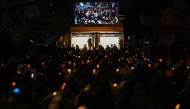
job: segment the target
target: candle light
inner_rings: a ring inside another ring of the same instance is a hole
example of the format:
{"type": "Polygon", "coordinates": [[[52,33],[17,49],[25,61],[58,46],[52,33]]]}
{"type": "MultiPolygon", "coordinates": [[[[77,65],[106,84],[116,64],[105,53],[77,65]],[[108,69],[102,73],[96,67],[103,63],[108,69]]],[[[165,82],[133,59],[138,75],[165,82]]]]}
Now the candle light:
{"type": "Polygon", "coordinates": [[[90,56],[87,58],[90,59],[90,56]]]}
{"type": "Polygon", "coordinates": [[[144,58],[144,61],[146,61],[146,58],[144,58]]]}
{"type": "Polygon", "coordinates": [[[22,72],[18,71],[17,70],[17,74],[20,74],[22,72]]]}
{"type": "Polygon", "coordinates": [[[159,59],[160,62],[162,62],[162,59],[159,59]]]}
{"type": "Polygon", "coordinates": [[[73,66],[76,66],[76,63],[73,63],[73,66]]]}
{"type": "Polygon", "coordinates": [[[134,55],[137,56],[137,54],[134,55]]]}
{"type": "Polygon", "coordinates": [[[104,57],[107,58],[107,55],[104,57]]]}
{"type": "Polygon", "coordinates": [[[61,73],[58,73],[58,75],[61,75],[61,73]]]}
{"type": "Polygon", "coordinates": [[[137,59],[134,60],[137,61],[137,59]]]}
{"type": "Polygon", "coordinates": [[[77,57],[80,59],[80,56],[77,57]]]}
{"type": "Polygon", "coordinates": [[[119,62],[122,60],[118,59],[119,62]]]}
{"type": "Polygon", "coordinates": [[[72,62],[71,61],[67,62],[69,63],[70,66],[72,62]]]}
{"type": "Polygon", "coordinates": [[[53,92],[53,94],[51,95],[56,96],[57,94],[57,92],[53,92]]]}
{"type": "Polygon", "coordinates": [[[142,52],[142,56],[144,53],[145,52],[142,52]]]}
{"type": "Polygon", "coordinates": [[[119,73],[119,69],[116,69],[116,73],[118,74],[119,73]]]}
{"type": "Polygon", "coordinates": [[[71,74],[71,69],[68,69],[68,73],[71,74]]]}
{"type": "Polygon", "coordinates": [[[134,56],[131,57],[134,58],[134,56]]]}
{"type": "Polygon", "coordinates": [[[92,72],[94,76],[95,74],[96,76],[96,70],[94,68],[92,72]]]}
{"type": "Polygon", "coordinates": [[[121,59],[123,60],[125,58],[122,57],[121,59]]]}
{"type": "Polygon", "coordinates": [[[97,68],[99,68],[99,64],[97,64],[97,68]]]}
{"type": "Polygon", "coordinates": [[[10,62],[11,61],[7,62],[10,63],[10,62]]]}
{"type": "Polygon", "coordinates": [[[187,69],[189,69],[189,66],[187,66],[187,69]]]}
{"type": "Polygon", "coordinates": [[[87,63],[91,62],[89,61],[91,60],[87,60],[87,63]]]}
{"type": "Polygon", "coordinates": [[[144,58],[144,55],[142,55],[142,58],[144,58]]]}
{"type": "Polygon", "coordinates": [[[44,66],[44,62],[42,62],[42,66],[44,66]]]}
{"type": "Polygon", "coordinates": [[[12,84],[11,82],[12,86],[16,86],[16,82],[12,82],[12,84]]]}
{"type": "Polygon", "coordinates": [[[149,69],[151,66],[151,64],[148,64],[149,69]]]}
{"type": "Polygon", "coordinates": [[[65,89],[66,83],[64,82],[61,88],[63,91],[65,89]]]}
{"type": "Polygon", "coordinates": [[[171,69],[174,70],[174,68],[171,69]]]}
{"type": "Polygon", "coordinates": [[[114,82],[113,87],[117,87],[117,85],[119,84],[115,83],[114,82]]]}
{"type": "Polygon", "coordinates": [[[27,67],[30,68],[30,64],[29,63],[27,67]]]}
{"type": "Polygon", "coordinates": [[[131,67],[131,70],[134,70],[134,67],[131,67]]]}

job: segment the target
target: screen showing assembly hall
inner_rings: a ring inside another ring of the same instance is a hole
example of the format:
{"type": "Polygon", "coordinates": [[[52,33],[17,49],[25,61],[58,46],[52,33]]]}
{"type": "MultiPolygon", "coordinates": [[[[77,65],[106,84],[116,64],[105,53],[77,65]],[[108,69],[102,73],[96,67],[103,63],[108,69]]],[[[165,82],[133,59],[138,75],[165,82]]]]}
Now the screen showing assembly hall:
{"type": "Polygon", "coordinates": [[[75,3],[74,18],[74,24],[104,24],[102,25],[111,24],[118,24],[118,2],[77,2],[75,3]]]}

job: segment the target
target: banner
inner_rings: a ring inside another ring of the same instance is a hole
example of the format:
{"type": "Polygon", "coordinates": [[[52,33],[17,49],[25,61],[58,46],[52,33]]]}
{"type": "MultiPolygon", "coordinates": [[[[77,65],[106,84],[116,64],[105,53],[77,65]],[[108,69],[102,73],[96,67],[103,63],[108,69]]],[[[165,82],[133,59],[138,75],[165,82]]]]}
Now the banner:
{"type": "Polygon", "coordinates": [[[182,10],[186,10],[187,6],[187,4],[182,0],[173,0],[173,8],[175,9],[182,10]]]}
{"type": "Polygon", "coordinates": [[[188,23],[189,19],[190,18],[188,14],[182,11],[178,10],[174,10],[173,8],[166,6],[165,9],[165,20],[166,20],[165,24],[168,25],[178,25],[185,26],[186,27],[188,23]]]}
{"type": "Polygon", "coordinates": [[[174,45],[175,41],[175,34],[170,34],[172,35],[160,35],[159,38],[159,45],[163,45],[168,46],[172,44],[173,43],[174,45]]]}

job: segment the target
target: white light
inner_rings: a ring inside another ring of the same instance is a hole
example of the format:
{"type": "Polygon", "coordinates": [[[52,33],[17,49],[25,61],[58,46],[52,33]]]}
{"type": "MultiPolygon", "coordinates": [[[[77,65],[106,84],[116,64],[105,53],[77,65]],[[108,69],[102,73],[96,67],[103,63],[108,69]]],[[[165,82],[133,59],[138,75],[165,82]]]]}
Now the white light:
{"type": "Polygon", "coordinates": [[[149,43],[148,41],[147,43],[149,43]]]}
{"type": "Polygon", "coordinates": [[[52,6],[52,4],[49,5],[52,6]]]}

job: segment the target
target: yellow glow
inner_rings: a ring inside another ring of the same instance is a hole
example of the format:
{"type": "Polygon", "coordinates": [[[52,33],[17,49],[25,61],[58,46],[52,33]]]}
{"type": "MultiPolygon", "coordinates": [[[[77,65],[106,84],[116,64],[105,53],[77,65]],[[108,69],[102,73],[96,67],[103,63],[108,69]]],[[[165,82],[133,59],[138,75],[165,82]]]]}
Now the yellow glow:
{"type": "Polygon", "coordinates": [[[114,82],[113,87],[115,87],[119,84],[115,83],[114,82]]]}
{"type": "Polygon", "coordinates": [[[176,109],[180,109],[180,104],[178,103],[175,108],[176,109]]]}
{"type": "Polygon", "coordinates": [[[87,60],[87,64],[88,63],[91,61],[87,60]]]}
{"type": "Polygon", "coordinates": [[[76,66],[76,63],[73,63],[73,66],[76,66]]]}
{"type": "Polygon", "coordinates": [[[16,82],[12,82],[12,86],[16,86],[16,82]]]}
{"type": "Polygon", "coordinates": [[[97,68],[99,68],[99,65],[97,65],[97,68]]]}
{"type": "Polygon", "coordinates": [[[189,66],[187,66],[187,69],[189,69],[189,66]]]}
{"type": "Polygon", "coordinates": [[[69,61],[69,65],[73,62],[69,61]]]}
{"type": "Polygon", "coordinates": [[[70,74],[71,73],[71,69],[68,69],[68,73],[70,74]]]}
{"type": "Polygon", "coordinates": [[[174,68],[171,69],[174,70],[174,68]]]}
{"type": "Polygon", "coordinates": [[[90,89],[91,84],[89,84],[85,87],[84,91],[85,89],[85,91],[90,89]]]}
{"type": "Polygon", "coordinates": [[[134,70],[134,67],[131,67],[131,70],[134,70]]]}
{"type": "Polygon", "coordinates": [[[29,63],[27,67],[30,68],[30,64],[29,63]]]}
{"type": "Polygon", "coordinates": [[[22,72],[18,71],[17,70],[17,74],[20,74],[22,72]]]}
{"type": "Polygon", "coordinates": [[[44,62],[42,62],[42,66],[44,66],[44,62]]]}
{"type": "Polygon", "coordinates": [[[61,73],[58,73],[58,75],[61,75],[61,73]]]}
{"type": "Polygon", "coordinates": [[[53,92],[53,96],[56,96],[57,94],[57,92],[53,92]]]}

